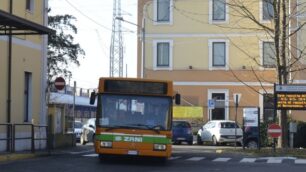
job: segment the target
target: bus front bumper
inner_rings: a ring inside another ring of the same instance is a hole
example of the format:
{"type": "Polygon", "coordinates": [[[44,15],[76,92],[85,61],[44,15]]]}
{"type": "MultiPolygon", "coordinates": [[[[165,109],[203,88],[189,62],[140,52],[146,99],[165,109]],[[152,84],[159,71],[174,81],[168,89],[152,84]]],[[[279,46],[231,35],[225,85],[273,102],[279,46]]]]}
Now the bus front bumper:
{"type": "Polygon", "coordinates": [[[158,157],[165,157],[169,158],[171,156],[171,152],[172,146],[170,145],[166,145],[166,149],[164,150],[154,150],[153,145],[151,147],[152,149],[133,148],[126,148],[114,147],[104,148],[97,144],[95,144],[95,150],[97,154],[114,155],[122,155],[135,156],[139,156],[158,157]]]}

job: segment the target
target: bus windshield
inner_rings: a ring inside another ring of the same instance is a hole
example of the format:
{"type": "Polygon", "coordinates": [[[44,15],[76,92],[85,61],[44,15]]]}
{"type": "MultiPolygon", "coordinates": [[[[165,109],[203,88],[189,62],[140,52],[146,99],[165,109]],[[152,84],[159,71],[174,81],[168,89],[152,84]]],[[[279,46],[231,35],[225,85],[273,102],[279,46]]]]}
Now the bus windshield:
{"type": "Polygon", "coordinates": [[[170,121],[169,123],[171,112],[172,102],[171,98],[167,97],[138,96],[124,95],[100,94],[100,100],[101,105],[100,114],[97,115],[98,120],[97,125],[108,128],[130,128],[150,130],[170,130],[170,121]]]}

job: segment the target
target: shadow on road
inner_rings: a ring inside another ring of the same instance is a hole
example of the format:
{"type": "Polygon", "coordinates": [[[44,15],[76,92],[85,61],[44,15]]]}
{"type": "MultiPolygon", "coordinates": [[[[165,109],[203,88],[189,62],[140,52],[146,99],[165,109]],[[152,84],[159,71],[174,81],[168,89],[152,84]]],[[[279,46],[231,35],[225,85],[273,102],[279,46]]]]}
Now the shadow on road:
{"type": "Polygon", "coordinates": [[[171,163],[170,162],[170,161],[164,158],[145,157],[124,156],[102,156],[104,157],[100,158],[100,162],[103,164],[110,164],[115,165],[113,164],[120,165],[128,165],[135,166],[133,165],[142,166],[165,166],[171,163]]]}

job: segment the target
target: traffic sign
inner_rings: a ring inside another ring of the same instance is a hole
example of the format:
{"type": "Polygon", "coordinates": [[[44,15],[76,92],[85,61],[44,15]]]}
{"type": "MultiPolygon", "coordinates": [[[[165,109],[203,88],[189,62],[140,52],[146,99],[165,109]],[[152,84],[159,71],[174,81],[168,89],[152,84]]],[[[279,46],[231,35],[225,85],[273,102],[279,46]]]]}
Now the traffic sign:
{"type": "Polygon", "coordinates": [[[60,77],[57,77],[54,82],[54,85],[57,90],[63,90],[66,84],[65,85],[65,81],[64,78],[60,77]]]}
{"type": "Polygon", "coordinates": [[[214,109],[215,107],[215,100],[213,99],[209,99],[208,102],[208,109],[214,109]]]}
{"type": "Polygon", "coordinates": [[[282,132],[282,131],[281,127],[277,124],[270,124],[268,127],[268,135],[273,138],[277,138],[281,136],[282,132]]]}

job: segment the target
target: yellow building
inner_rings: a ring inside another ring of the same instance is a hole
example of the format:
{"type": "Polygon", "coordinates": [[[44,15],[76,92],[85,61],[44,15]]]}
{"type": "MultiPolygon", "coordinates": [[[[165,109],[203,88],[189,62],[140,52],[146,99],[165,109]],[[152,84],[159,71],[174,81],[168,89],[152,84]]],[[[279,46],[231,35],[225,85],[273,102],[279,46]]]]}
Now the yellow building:
{"type": "MultiPolygon", "coordinates": [[[[183,105],[199,106],[203,107],[203,121],[214,119],[224,119],[235,120],[236,116],[235,105],[234,101],[236,96],[240,97],[239,106],[237,114],[238,122],[242,124],[242,115],[243,108],[250,107],[260,107],[260,112],[261,120],[272,120],[274,116],[273,93],[273,84],[277,81],[276,72],[276,63],[273,57],[274,49],[274,41],[268,34],[255,24],[248,19],[241,17],[239,13],[231,8],[227,3],[231,3],[231,0],[178,1],[173,0],[142,0],[138,2],[138,25],[143,27],[139,32],[139,36],[143,30],[145,38],[140,37],[138,43],[138,77],[164,79],[173,80],[175,88],[182,96],[183,105]],[[216,100],[214,109],[210,111],[208,107],[208,102],[213,99],[216,100]]],[[[256,1],[243,1],[250,10],[254,17],[259,23],[268,28],[272,26],[272,21],[273,7],[265,1],[260,0],[256,1]]]]}
{"type": "MultiPolygon", "coordinates": [[[[47,0],[26,0],[22,1],[2,0],[0,3],[0,23],[1,27],[0,32],[0,88],[0,138],[12,138],[11,128],[4,124],[22,124],[20,125],[15,125],[15,137],[18,138],[31,136],[31,126],[27,124],[42,125],[46,125],[46,107],[45,100],[46,76],[47,34],[51,32],[47,27],[47,0]]],[[[26,139],[15,141],[0,140],[0,151],[11,150],[13,147],[16,151],[21,150],[26,150],[31,148],[31,140],[26,139]]],[[[34,135],[42,134],[39,129],[35,129],[34,135]]],[[[39,143],[35,141],[35,147],[38,148],[39,143]]],[[[44,130],[44,135],[46,135],[44,130]]]]}
{"type": "MultiPolygon", "coordinates": [[[[305,26],[298,31],[296,36],[293,37],[291,43],[292,41],[293,46],[291,56],[291,58],[300,58],[299,62],[297,64],[296,62],[296,67],[300,68],[301,69],[305,69],[306,67],[306,50],[305,52],[306,46],[306,39],[305,41],[306,34],[306,30],[305,26]],[[296,47],[298,48],[293,48],[296,47]]],[[[304,10],[306,6],[306,4],[305,6],[306,0],[298,0],[297,6],[293,11],[297,18],[290,23],[291,25],[291,32],[295,32],[297,28],[298,28],[303,25],[306,21],[306,14],[304,10]]],[[[291,78],[295,84],[301,84],[305,85],[306,83],[306,72],[305,70],[301,70],[291,75],[291,78]]],[[[305,121],[305,112],[303,111],[293,111],[292,116],[293,119],[301,120],[305,121]]]]}

